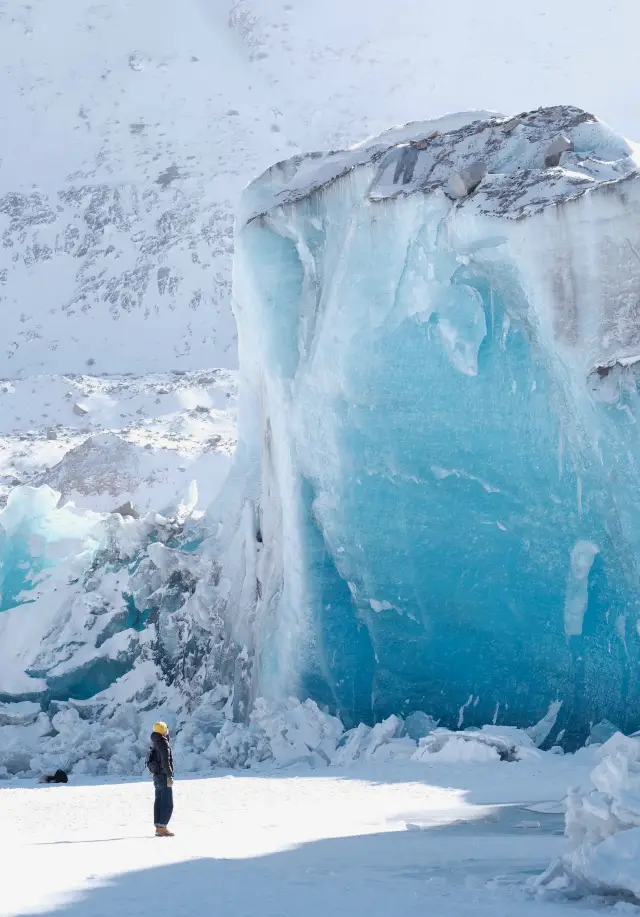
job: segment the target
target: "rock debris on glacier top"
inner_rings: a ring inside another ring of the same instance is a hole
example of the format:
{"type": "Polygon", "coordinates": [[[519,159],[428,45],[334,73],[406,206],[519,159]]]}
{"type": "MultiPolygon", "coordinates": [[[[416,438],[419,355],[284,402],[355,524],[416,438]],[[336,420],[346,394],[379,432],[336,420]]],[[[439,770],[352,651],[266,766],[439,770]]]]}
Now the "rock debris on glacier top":
{"type": "Polygon", "coordinates": [[[599,186],[620,182],[637,173],[637,164],[629,144],[591,114],[573,106],[553,106],[506,118],[499,114],[484,112],[463,113],[428,122],[417,122],[387,132],[349,150],[300,155],[274,166],[253,184],[246,196],[241,217],[247,222],[282,205],[293,203],[333,182],[353,169],[368,168],[373,173],[367,196],[371,202],[382,201],[402,194],[444,192],[451,198],[464,202],[472,193],[477,212],[517,218],[539,211],[550,205],[576,197],[599,186]]]}

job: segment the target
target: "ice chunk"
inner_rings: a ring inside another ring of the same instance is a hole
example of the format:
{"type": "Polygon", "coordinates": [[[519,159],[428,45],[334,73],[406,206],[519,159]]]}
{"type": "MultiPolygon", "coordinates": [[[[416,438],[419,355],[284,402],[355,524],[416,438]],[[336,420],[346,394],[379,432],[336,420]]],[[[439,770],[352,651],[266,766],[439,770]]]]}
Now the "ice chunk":
{"type": "Polygon", "coordinates": [[[589,744],[603,745],[618,732],[616,726],[607,720],[603,720],[593,726],[590,732],[589,739],[589,744]]]}
{"type": "MultiPolygon", "coordinates": [[[[102,717],[115,706],[131,704],[136,711],[177,699],[186,704],[220,681],[233,680],[233,664],[239,648],[224,639],[224,623],[218,611],[219,570],[215,560],[199,548],[204,536],[201,526],[190,528],[189,516],[193,508],[193,490],[168,518],[151,515],[138,519],[124,515],[79,512],[70,504],[59,506],[60,494],[46,487],[14,489],[0,519],[0,574],[4,598],[0,610],[0,701],[15,701],[0,711],[0,722],[23,714],[10,712],[26,701],[39,701],[47,711],[52,702],[95,701],[88,716],[102,717]]],[[[114,767],[123,773],[125,756],[114,767]]]]}
{"type": "Polygon", "coordinates": [[[573,141],[564,135],[560,135],[552,141],[545,151],[544,160],[545,167],[555,167],[559,165],[563,154],[574,149],[573,141]]]}
{"type": "Polygon", "coordinates": [[[581,540],[576,543],[572,550],[564,606],[565,632],[568,637],[577,636],[582,634],[584,616],[588,605],[588,597],[589,577],[594,560],[599,551],[599,547],[588,541],[581,540]]]}
{"type": "Polygon", "coordinates": [[[484,763],[497,762],[501,761],[499,749],[490,743],[463,737],[463,734],[453,735],[438,737],[434,735],[423,743],[418,751],[414,753],[413,760],[429,763],[447,763],[452,764],[463,763],[484,763]]]}
{"type": "Polygon", "coordinates": [[[259,698],[246,725],[226,722],[211,743],[205,754],[208,760],[221,766],[250,767],[265,763],[283,767],[301,763],[313,766],[328,764],[344,728],[339,720],[322,712],[313,701],[301,702],[293,698],[278,706],[259,698]]]}
{"type": "Polygon", "coordinates": [[[640,654],[640,455],[637,356],[640,351],[640,180],[633,149],[593,116],[580,109],[559,106],[518,115],[516,121],[480,113],[403,127],[347,151],[296,157],[269,170],[246,190],[241,208],[235,248],[234,298],[239,330],[241,383],[238,450],[222,503],[208,514],[218,530],[222,577],[228,585],[229,628],[243,649],[242,675],[248,696],[309,696],[339,712],[347,726],[423,709],[454,727],[462,709],[465,727],[491,722],[529,727],[542,720],[546,744],[583,742],[598,719],[638,726],[638,705],[627,703],[629,681],[640,654]],[[451,200],[451,186],[474,171],[462,194],[451,200]],[[544,166],[550,155],[560,154],[555,168],[544,166]]]}
{"type": "Polygon", "coordinates": [[[414,740],[418,741],[428,735],[436,729],[438,725],[437,721],[422,711],[415,711],[407,717],[405,724],[406,734],[414,740]]]}
{"type": "Polygon", "coordinates": [[[36,721],[42,709],[38,703],[30,701],[10,703],[0,703],[0,726],[11,725],[29,725],[36,721]]]}
{"type": "Polygon", "coordinates": [[[485,727],[481,730],[471,730],[456,732],[444,729],[436,729],[420,741],[418,750],[413,753],[413,760],[430,763],[436,760],[452,763],[459,761],[481,762],[486,761],[501,761],[512,762],[538,754],[533,748],[531,740],[527,734],[517,729],[485,727]]]}
{"type": "Polygon", "coordinates": [[[640,883],[635,865],[640,855],[640,740],[616,734],[598,750],[601,759],[590,776],[589,787],[572,791],[568,796],[566,810],[566,823],[567,851],[561,858],[552,864],[546,872],[532,883],[538,887],[560,888],[571,893],[602,893],[629,894],[640,899],[640,883]]]}

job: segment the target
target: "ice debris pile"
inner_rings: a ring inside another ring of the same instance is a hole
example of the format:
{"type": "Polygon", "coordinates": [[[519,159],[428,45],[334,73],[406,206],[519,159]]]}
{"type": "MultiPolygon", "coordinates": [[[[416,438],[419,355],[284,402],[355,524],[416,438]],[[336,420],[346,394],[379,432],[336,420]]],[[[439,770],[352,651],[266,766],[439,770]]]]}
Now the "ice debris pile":
{"type": "Polygon", "coordinates": [[[591,114],[563,105],[508,118],[479,112],[411,124],[346,151],[295,157],[273,167],[246,189],[237,230],[234,287],[241,370],[239,444],[229,486],[237,491],[230,537],[246,531],[233,591],[240,604],[230,623],[250,652],[253,694],[312,696],[352,724],[427,709],[450,728],[494,722],[526,726],[548,716],[548,743],[581,744],[593,723],[606,717],[627,732],[640,721],[638,666],[640,647],[640,463],[638,372],[640,364],[640,175],[632,148],[591,114]]]}
{"type": "MultiPolygon", "coordinates": [[[[321,710],[314,702],[291,699],[276,704],[258,698],[246,723],[234,722],[229,692],[219,688],[205,693],[192,711],[177,713],[167,704],[162,713],[175,731],[174,750],[177,771],[182,775],[210,772],[214,768],[280,768],[298,765],[316,767],[352,765],[358,762],[481,763],[515,762],[538,754],[530,736],[520,730],[496,727],[454,733],[442,728],[427,714],[416,712],[405,720],[394,715],[373,727],[363,724],[347,731],[339,719],[321,710]]],[[[130,704],[117,704],[97,717],[83,702],[56,702],[45,713],[37,702],[0,703],[0,779],[35,777],[61,768],[75,776],[138,775],[145,773],[144,763],[151,729],[159,708],[143,711],[130,704]]]]}
{"type": "Polygon", "coordinates": [[[137,519],[135,514],[82,512],[60,501],[60,493],[47,486],[14,488],[0,517],[0,702],[37,702],[47,713],[56,702],[83,701],[85,719],[107,718],[121,704],[131,704],[135,710],[148,710],[170,702],[175,710],[219,686],[220,682],[232,683],[235,662],[241,651],[225,638],[223,620],[217,612],[219,568],[207,552],[201,525],[191,518],[198,494],[194,491],[167,516],[154,512],[137,519]]]}
{"type": "Polygon", "coordinates": [[[640,878],[637,867],[640,851],[640,739],[615,733],[598,751],[599,761],[590,776],[589,787],[573,789],[567,798],[566,819],[567,853],[534,882],[534,888],[572,894],[597,893],[631,895],[640,900],[640,878]]]}

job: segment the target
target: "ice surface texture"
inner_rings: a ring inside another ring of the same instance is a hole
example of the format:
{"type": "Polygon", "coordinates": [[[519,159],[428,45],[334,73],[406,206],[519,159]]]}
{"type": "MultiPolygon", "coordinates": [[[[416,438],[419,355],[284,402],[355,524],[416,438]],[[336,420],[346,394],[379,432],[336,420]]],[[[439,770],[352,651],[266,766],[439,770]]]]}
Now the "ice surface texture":
{"type": "Polygon", "coordinates": [[[590,722],[606,717],[623,728],[638,724],[640,489],[636,360],[640,360],[640,181],[632,148],[591,115],[572,107],[554,107],[509,118],[477,112],[408,125],[347,151],[297,157],[273,167],[245,190],[237,232],[234,289],[241,367],[239,446],[227,493],[235,493],[238,529],[215,508],[236,548],[230,595],[238,608],[231,626],[254,655],[253,691],[271,698],[294,692],[326,703],[349,724],[423,709],[454,728],[496,721],[525,727],[560,708],[549,742],[564,728],[567,742],[587,737],[590,722]]]}

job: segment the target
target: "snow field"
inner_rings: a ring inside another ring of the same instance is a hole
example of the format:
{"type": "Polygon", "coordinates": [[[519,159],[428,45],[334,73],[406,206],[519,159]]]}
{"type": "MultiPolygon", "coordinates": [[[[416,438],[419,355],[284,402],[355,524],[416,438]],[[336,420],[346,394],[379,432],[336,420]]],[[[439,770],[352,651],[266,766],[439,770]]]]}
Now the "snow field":
{"type": "Polygon", "coordinates": [[[70,917],[106,917],[113,914],[193,917],[209,912],[226,917],[287,917],[303,913],[309,917],[363,913],[378,917],[414,911],[436,914],[440,917],[505,914],[558,916],[571,913],[565,903],[532,899],[522,885],[528,874],[540,872],[562,850],[561,817],[530,813],[523,805],[561,798],[568,783],[586,773],[584,761],[548,755],[536,762],[420,766],[374,765],[314,773],[303,768],[274,775],[239,776],[221,772],[213,777],[175,781],[174,840],[153,839],[151,781],[91,783],[52,787],[8,786],[0,790],[2,884],[0,907],[2,917],[40,913],[70,917]]]}

